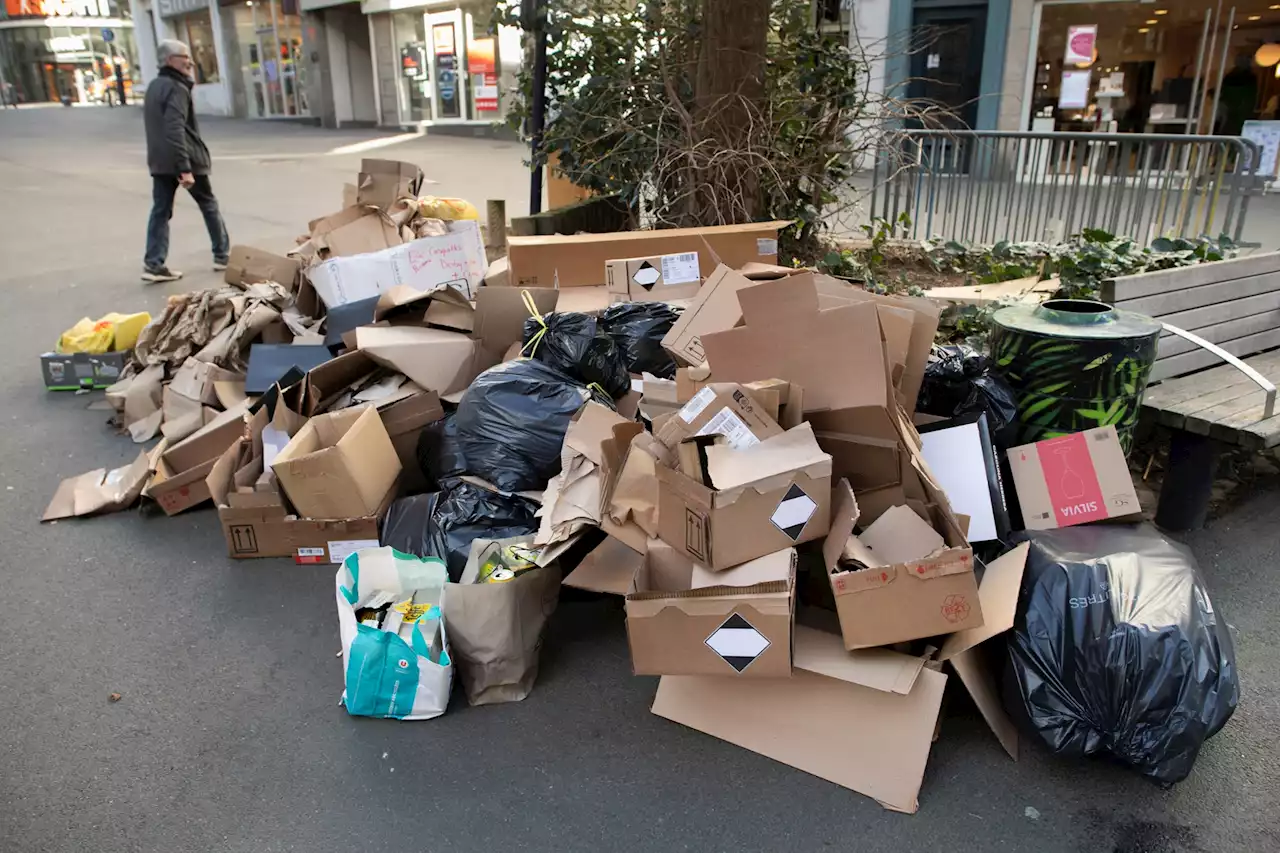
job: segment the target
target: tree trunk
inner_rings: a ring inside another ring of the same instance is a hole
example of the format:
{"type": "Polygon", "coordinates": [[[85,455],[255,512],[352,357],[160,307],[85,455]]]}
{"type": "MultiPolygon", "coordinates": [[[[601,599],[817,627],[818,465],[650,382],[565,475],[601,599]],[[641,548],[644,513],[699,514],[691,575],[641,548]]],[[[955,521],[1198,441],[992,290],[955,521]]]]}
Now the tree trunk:
{"type": "Polygon", "coordinates": [[[766,48],[771,0],[702,0],[702,39],[695,81],[695,123],[703,145],[699,159],[699,191],[691,197],[687,217],[695,224],[711,224],[758,219],[763,208],[757,171],[746,157],[727,152],[744,152],[760,145],[762,106],[765,96],[766,48]]]}

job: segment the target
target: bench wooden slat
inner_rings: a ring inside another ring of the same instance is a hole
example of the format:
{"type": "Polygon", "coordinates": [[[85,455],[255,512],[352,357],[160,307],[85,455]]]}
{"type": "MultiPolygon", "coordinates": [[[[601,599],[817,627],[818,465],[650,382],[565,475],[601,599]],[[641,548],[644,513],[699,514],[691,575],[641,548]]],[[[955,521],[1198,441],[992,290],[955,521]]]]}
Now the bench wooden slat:
{"type": "MultiPolygon", "coordinates": [[[[1152,379],[1162,379],[1186,374],[1198,369],[1222,363],[1221,359],[1212,353],[1201,349],[1196,350],[1159,361],[1153,368],[1151,375],[1152,379]]],[[[1269,330],[1217,344],[1224,350],[1233,355],[1241,357],[1280,346],[1280,328],[1273,328],[1269,330]]]]}
{"type": "Polygon", "coordinates": [[[1240,258],[1189,267],[1157,271],[1104,281],[1101,290],[1103,301],[1113,304],[1134,300],[1142,297],[1173,292],[1229,280],[1233,280],[1270,272],[1280,271],[1280,252],[1272,252],[1240,258]]]}
{"type": "MultiPolygon", "coordinates": [[[[1193,375],[1164,381],[1144,393],[1143,406],[1154,413],[1159,423],[1178,429],[1184,428],[1187,416],[1201,412],[1205,409],[1253,394],[1263,395],[1262,391],[1252,380],[1229,364],[1193,375]]],[[[1280,376],[1280,350],[1245,359],[1246,363],[1265,376],[1280,376]]]]}
{"type": "MultiPolygon", "coordinates": [[[[1267,328],[1280,327],[1280,290],[1253,297],[1182,312],[1177,312],[1158,318],[1163,322],[1193,333],[1213,343],[1217,343],[1267,328]],[[1238,332],[1235,325],[1247,321],[1270,323],[1238,332]],[[1224,326],[1229,326],[1225,331],[1220,329],[1224,326]]],[[[1184,338],[1166,332],[1161,335],[1159,357],[1164,358],[1195,348],[1194,344],[1184,338]]]]}
{"type": "Polygon", "coordinates": [[[1224,424],[1237,422],[1236,427],[1246,426],[1256,422],[1262,417],[1266,394],[1259,388],[1253,393],[1242,394],[1234,398],[1187,415],[1184,429],[1195,434],[1212,436],[1216,426],[1224,424]],[[1256,415],[1242,419],[1243,414],[1256,409],[1256,415]]]}
{"type": "Polygon", "coordinates": [[[1236,443],[1252,450],[1260,450],[1273,447],[1280,443],[1280,416],[1274,416],[1266,420],[1260,420],[1264,411],[1264,404],[1260,402],[1257,405],[1238,411],[1231,416],[1211,425],[1210,436],[1228,443],[1236,443]]]}
{"type": "Polygon", "coordinates": [[[1134,299],[1122,299],[1115,302],[1116,307],[1148,315],[1160,319],[1175,313],[1212,305],[1232,302],[1248,297],[1280,290],[1280,270],[1239,279],[1221,281],[1197,287],[1150,295],[1134,299]]]}

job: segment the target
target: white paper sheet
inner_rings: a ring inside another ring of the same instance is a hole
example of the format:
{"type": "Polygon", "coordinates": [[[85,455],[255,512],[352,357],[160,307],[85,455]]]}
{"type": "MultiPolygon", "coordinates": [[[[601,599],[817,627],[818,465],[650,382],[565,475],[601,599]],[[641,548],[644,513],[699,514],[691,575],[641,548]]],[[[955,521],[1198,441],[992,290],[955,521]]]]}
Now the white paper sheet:
{"type": "Polygon", "coordinates": [[[998,538],[995,518],[978,425],[972,423],[950,428],[921,433],[925,461],[947,497],[954,512],[970,517],[968,536],[969,542],[981,542],[998,538]]]}

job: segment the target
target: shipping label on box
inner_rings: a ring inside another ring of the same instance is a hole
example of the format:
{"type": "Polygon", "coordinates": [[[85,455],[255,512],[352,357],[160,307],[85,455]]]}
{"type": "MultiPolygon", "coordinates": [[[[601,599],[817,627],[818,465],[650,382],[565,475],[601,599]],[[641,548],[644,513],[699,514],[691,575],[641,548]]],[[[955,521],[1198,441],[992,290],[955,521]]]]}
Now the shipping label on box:
{"type": "Polygon", "coordinates": [[[607,264],[606,273],[607,286],[613,302],[639,302],[664,301],[693,298],[699,291],[702,281],[697,251],[638,258],[612,260],[607,264]]]}
{"type": "Polygon", "coordinates": [[[1060,528],[1099,520],[1137,514],[1140,508],[1127,463],[1114,426],[1106,426],[1007,450],[1011,470],[1026,529],[1035,530],[1060,528]]]}

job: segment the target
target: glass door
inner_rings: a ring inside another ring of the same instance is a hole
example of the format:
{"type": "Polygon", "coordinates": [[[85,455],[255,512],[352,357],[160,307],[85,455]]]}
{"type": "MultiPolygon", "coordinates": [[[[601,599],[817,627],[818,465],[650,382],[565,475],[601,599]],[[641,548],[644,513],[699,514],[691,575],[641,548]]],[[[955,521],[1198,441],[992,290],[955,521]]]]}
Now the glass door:
{"type": "Polygon", "coordinates": [[[428,13],[426,17],[427,29],[431,47],[431,64],[434,81],[434,95],[433,102],[435,117],[440,120],[460,120],[469,118],[466,61],[462,24],[462,12],[455,9],[447,12],[428,13]]]}
{"type": "Polygon", "coordinates": [[[248,97],[248,111],[251,117],[275,118],[309,115],[309,108],[306,100],[300,19],[296,11],[296,0],[249,0],[243,6],[235,7],[236,32],[244,63],[242,69],[248,97]]]}

